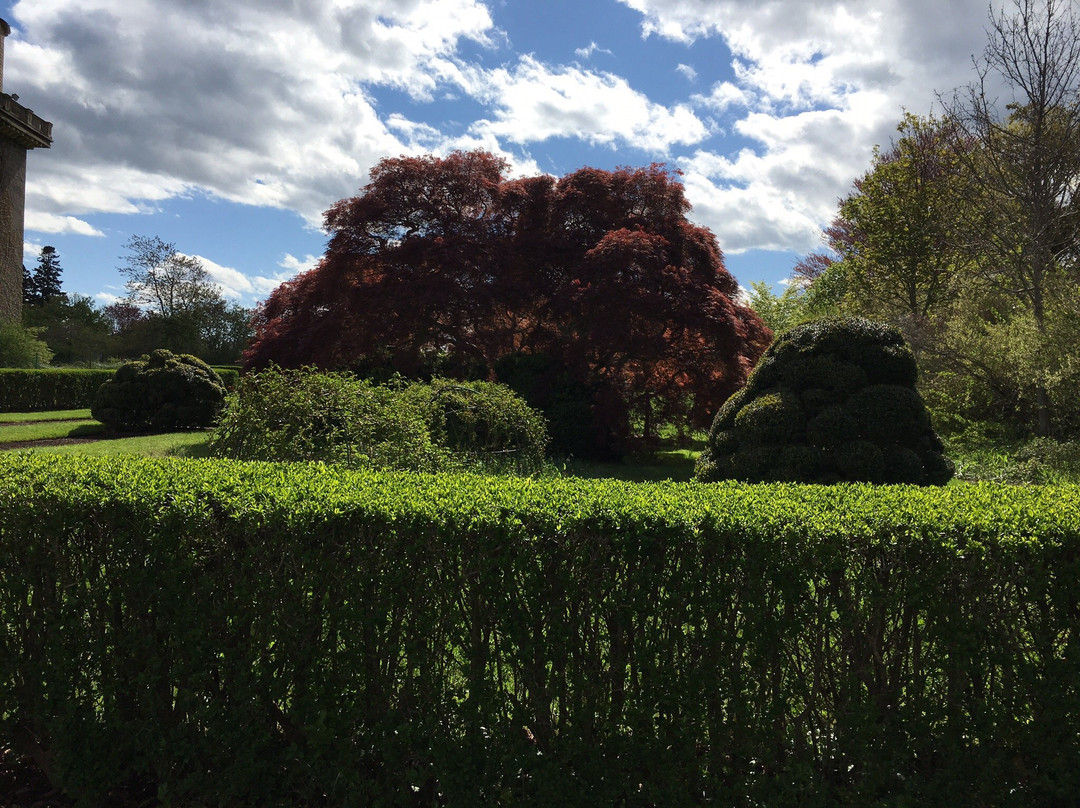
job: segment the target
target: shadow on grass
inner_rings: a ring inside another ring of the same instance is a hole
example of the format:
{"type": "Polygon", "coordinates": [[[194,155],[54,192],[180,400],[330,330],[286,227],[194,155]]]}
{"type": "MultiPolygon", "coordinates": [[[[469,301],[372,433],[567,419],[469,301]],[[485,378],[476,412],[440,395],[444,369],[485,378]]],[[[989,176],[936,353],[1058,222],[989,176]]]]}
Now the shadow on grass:
{"type": "Polygon", "coordinates": [[[621,463],[606,463],[569,459],[557,465],[563,475],[594,479],[616,479],[637,482],[656,482],[667,481],[686,482],[692,479],[696,459],[698,452],[693,450],[681,449],[656,452],[646,456],[636,456],[628,458],[621,463]]]}

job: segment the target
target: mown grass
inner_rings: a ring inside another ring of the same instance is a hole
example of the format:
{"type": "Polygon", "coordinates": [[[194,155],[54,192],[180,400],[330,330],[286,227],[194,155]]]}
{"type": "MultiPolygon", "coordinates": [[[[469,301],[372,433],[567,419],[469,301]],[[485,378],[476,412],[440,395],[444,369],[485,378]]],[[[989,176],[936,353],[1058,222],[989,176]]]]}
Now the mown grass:
{"type": "Polygon", "coordinates": [[[0,444],[19,441],[31,441],[68,438],[92,437],[104,433],[105,429],[104,425],[92,419],[83,419],[74,421],[44,421],[33,423],[0,426],[0,444]]]}
{"type": "Polygon", "coordinates": [[[91,419],[91,409],[76,409],[57,411],[0,413],[0,424],[52,421],[66,421],[91,419]]]}
{"type": "MultiPolygon", "coordinates": [[[[983,438],[979,441],[966,436],[946,440],[946,452],[957,467],[953,485],[980,481],[1016,484],[1047,484],[1080,483],[1080,442],[1061,442],[1044,439],[1008,440],[983,438]]],[[[547,468],[555,474],[592,479],[616,479],[635,482],[686,481],[692,479],[695,461],[704,440],[695,440],[693,448],[673,448],[669,446],[653,451],[640,451],[623,461],[608,463],[570,459],[548,463],[547,468]]],[[[83,443],[34,447],[32,451],[55,454],[104,456],[114,454],[159,457],[208,457],[209,432],[199,431],[119,438],[107,438],[83,443]]],[[[41,412],[0,413],[0,443],[103,436],[106,427],[90,418],[89,409],[41,412]]]]}
{"type": "Polygon", "coordinates": [[[150,457],[208,457],[207,444],[209,432],[183,432],[100,440],[86,443],[59,445],[46,445],[23,450],[50,454],[99,456],[120,455],[138,455],[150,457]]]}
{"type": "Polygon", "coordinates": [[[0,444],[35,441],[44,441],[68,438],[102,438],[94,441],[69,444],[21,447],[7,451],[30,451],[52,454],[104,456],[111,455],[140,455],[154,457],[208,457],[206,446],[210,433],[203,431],[174,433],[116,438],[108,438],[106,426],[90,417],[90,409],[25,413],[0,413],[0,444]]]}

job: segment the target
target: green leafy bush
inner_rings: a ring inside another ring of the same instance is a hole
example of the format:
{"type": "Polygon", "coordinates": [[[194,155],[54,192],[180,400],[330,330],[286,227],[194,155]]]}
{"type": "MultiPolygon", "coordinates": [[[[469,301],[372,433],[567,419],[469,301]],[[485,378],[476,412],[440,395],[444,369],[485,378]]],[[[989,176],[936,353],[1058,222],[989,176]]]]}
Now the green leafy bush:
{"type": "Polygon", "coordinates": [[[319,460],[357,467],[407,468],[431,471],[444,463],[443,453],[430,437],[423,408],[403,399],[398,389],[361,380],[348,373],[321,372],[311,368],[293,370],[271,367],[265,370],[243,374],[236,389],[228,396],[218,425],[208,445],[213,456],[247,460],[307,461],[319,460]]]}
{"type": "Polygon", "coordinates": [[[160,432],[205,427],[213,424],[224,401],[226,392],[219,376],[205,363],[193,356],[185,354],[178,355],[161,348],[142,359],[122,365],[108,382],[100,385],[91,408],[93,417],[115,430],[126,432],[160,432]]]}
{"type": "Polygon", "coordinates": [[[475,465],[531,471],[542,465],[546,437],[542,418],[504,386],[482,382],[455,382],[439,378],[427,383],[378,385],[346,373],[328,373],[311,369],[287,370],[274,367],[242,376],[237,390],[229,396],[220,423],[209,444],[212,455],[247,460],[320,460],[349,466],[424,470],[429,471],[475,465]]]}
{"type": "Polygon", "coordinates": [[[45,342],[37,337],[43,329],[27,329],[17,323],[9,322],[0,322],[0,368],[40,368],[48,366],[54,355],[45,342]]]}
{"type": "Polygon", "coordinates": [[[753,481],[788,481],[826,483],[850,481],[944,485],[954,473],[915,386],[916,364],[898,329],[858,318],[816,321],[797,326],[780,336],[768,350],[750,376],[746,387],[731,397],[716,416],[695,473],[703,482],[731,478],[753,481]]]}
{"type": "Polygon", "coordinates": [[[947,486],[634,485],[609,481],[352,471],[327,464],[280,464],[0,454],[0,743],[45,761],[53,784],[85,805],[102,804],[108,790],[137,783],[169,805],[592,806],[947,806],[965,808],[1072,805],[1080,789],[1080,487],[947,486]]]}
{"type": "Polygon", "coordinates": [[[430,383],[412,383],[402,390],[402,400],[423,410],[432,442],[446,449],[456,458],[466,463],[495,469],[506,467],[526,472],[538,470],[542,466],[548,438],[544,418],[530,407],[507,386],[483,381],[458,381],[435,377],[430,383]]]}

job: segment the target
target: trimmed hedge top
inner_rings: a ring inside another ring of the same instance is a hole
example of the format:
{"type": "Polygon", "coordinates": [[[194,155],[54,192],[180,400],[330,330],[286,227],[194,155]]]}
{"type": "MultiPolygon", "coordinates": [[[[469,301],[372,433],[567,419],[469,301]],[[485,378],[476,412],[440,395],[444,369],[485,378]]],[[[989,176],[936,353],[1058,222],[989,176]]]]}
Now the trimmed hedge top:
{"type": "Polygon", "coordinates": [[[945,804],[965,808],[1070,804],[1080,790],[1080,630],[1076,620],[1080,574],[1080,488],[955,487],[638,484],[609,481],[354,471],[319,463],[291,464],[0,454],[0,618],[0,741],[17,736],[47,750],[54,782],[85,804],[106,804],[108,790],[142,782],[173,805],[324,805],[797,806],[945,804]]]}
{"type": "Polygon", "coordinates": [[[944,485],[953,475],[952,465],[943,454],[943,444],[934,432],[926,409],[915,387],[917,372],[915,359],[897,328],[860,318],[819,320],[801,325],[780,336],[766,352],[750,376],[745,388],[731,397],[716,416],[705,449],[698,461],[696,476],[703,481],[730,479],[819,483],[858,482],[944,485]]]}

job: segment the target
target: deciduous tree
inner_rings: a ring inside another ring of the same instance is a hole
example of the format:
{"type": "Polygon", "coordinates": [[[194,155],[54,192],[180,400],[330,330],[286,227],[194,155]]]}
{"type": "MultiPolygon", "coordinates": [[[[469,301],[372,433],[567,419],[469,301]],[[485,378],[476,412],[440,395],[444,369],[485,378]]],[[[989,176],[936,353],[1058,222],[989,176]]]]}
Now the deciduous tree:
{"type": "Polygon", "coordinates": [[[132,236],[125,246],[129,253],[122,257],[124,264],[117,269],[125,277],[130,301],[138,305],[148,306],[163,317],[171,317],[205,302],[220,299],[220,294],[199,258],[178,253],[174,244],[165,242],[158,237],[132,236]]]}
{"type": "Polygon", "coordinates": [[[278,287],[256,314],[256,339],[245,360],[248,366],[316,364],[325,368],[368,366],[379,360],[408,375],[417,375],[435,355],[466,376],[465,368],[492,368],[499,359],[519,352],[556,356],[594,390],[613,432],[626,431],[634,413],[641,417],[647,434],[654,416],[681,410],[695,424],[705,424],[722,401],[741,384],[771,335],[758,317],[738,300],[737,284],[727,272],[713,234],[687,221],[689,207],[676,176],[660,165],[611,171],[586,168],[559,179],[541,176],[507,181],[504,161],[480,151],[437,157],[404,157],[380,161],[361,195],[336,203],[325,216],[331,237],[326,255],[314,269],[278,287]]]}
{"type": "MultiPolygon", "coordinates": [[[[1045,333],[1054,289],[1060,286],[1061,276],[1076,254],[1076,196],[1080,181],[1080,21],[1072,4],[1058,0],[1015,0],[1013,9],[991,15],[987,47],[977,64],[978,80],[955,96],[947,108],[959,134],[976,147],[962,151],[971,188],[961,221],[964,242],[969,253],[986,257],[981,263],[982,277],[1022,306],[1029,313],[1038,331],[1045,333]],[[1008,100],[1004,110],[998,105],[1002,85],[1008,100]]],[[[1052,410],[1049,392],[1043,386],[1037,391],[1038,431],[1045,436],[1051,431],[1052,410]]]]}

